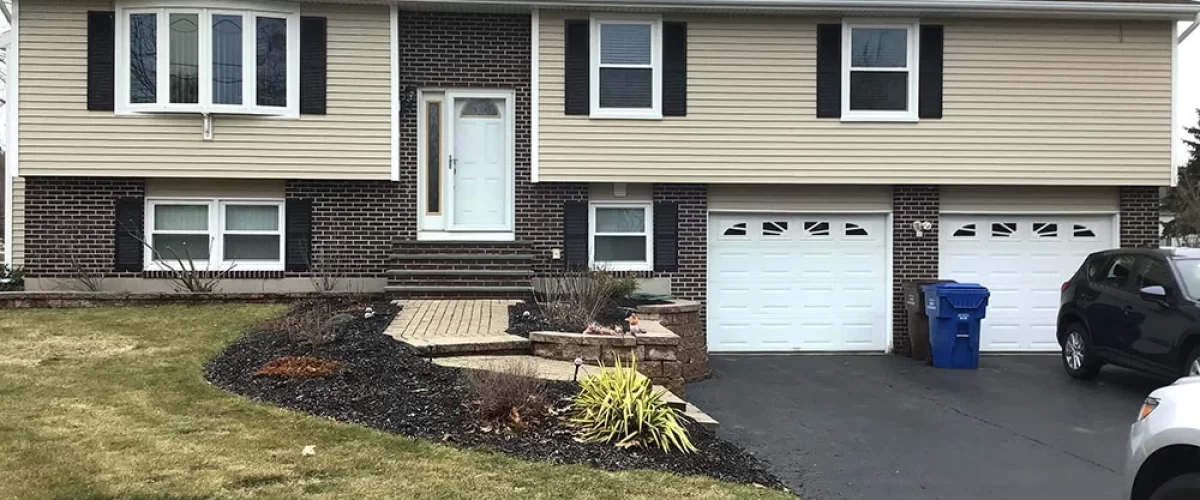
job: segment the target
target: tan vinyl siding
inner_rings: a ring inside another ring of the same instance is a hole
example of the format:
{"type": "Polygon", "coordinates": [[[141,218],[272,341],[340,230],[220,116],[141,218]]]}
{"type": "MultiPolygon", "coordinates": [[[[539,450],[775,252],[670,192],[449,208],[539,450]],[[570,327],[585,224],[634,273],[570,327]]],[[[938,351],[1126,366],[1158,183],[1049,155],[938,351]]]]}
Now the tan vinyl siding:
{"type": "Polygon", "coordinates": [[[891,188],[887,186],[837,186],[791,185],[744,185],[714,184],[709,187],[708,204],[709,211],[812,212],[876,211],[885,212],[891,210],[891,188]]]}
{"type": "Polygon", "coordinates": [[[327,115],[304,115],[299,119],[218,116],[214,120],[214,141],[202,141],[199,116],[115,116],[113,112],[86,111],[86,14],[89,9],[112,10],[112,3],[81,0],[57,0],[20,5],[19,56],[19,139],[21,176],[55,175],[259,178],[390,179],[390,27],[388,7],[315,4],[301,5],[301,14],[328,18],[328,68],[327,115]]]}
{"type": "Polygon", "coordinates": [[[1171,175],[1171,22],[983,20],[921,20],[945,25],[944,119],[905,123],[848,123],[815,117],[815,33],[817,23],[838,21],[780,16],[741,17],[698,15],[666,16],[688,22],[688,116],[651,120],[592,120],[584,116],[565,116],[563,103],[564,19],[586,18],[586,14],[542,12],[540,31],[540,179],[550,181],[705,182],[709,183],[938,184],[1168,185],[1171,175]]]}
{"type": "Polygon", "coordinates": [[[16,266],[20,266],[24,264],[24,246],[25,204],[24,179],[20,177],[13,178],[13,209],[12,214],[13,236],[13,240],[7,248],[13,252],[12,263],[16,266]]]}
{"type": "Polygon", "coordinates": [[[589,200],[594,202],[597,201],[647,201],[652,199],[652,185],[648,184],[625,184],[625,195],[621,197],[616,196],[616,187],[614,183],[598,183],[589,185],[589,200]]]}
{"type": "Polygon", "coordinates": [[[988,187],[974,186],[946,186],[941,189],[940,211],[945,212],[970,213],[1026,213],[1101,212],[1110,213],[1118,211],[1118,197],[1116,188],[1108,187],[1057,187],[1035,186],[988,187]]]}

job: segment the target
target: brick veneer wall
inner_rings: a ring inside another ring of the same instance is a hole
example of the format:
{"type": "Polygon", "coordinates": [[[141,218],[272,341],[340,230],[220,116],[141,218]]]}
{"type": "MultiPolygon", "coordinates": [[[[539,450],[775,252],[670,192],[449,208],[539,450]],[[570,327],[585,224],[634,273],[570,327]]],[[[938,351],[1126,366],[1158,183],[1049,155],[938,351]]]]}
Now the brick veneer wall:
{"type": "Polygon", "coordinates": [[[940,189],[936,186],[894,186],[892,199],[893,219],[893,257],[894,261],[893,284],[893,349],[896,354],[907,355],[910,349],[908,324],[904,306],[902,285],[906,280],[921,279],[936,279],[938,275],[939,254],[938,241],[940,198],[940,189]],[[915,221],[929,221],[934,226],[920,237],[916,236],[912,226],[915,221]]]}
{"type": "Polygon", "coordinates": [[[1160,211],[1161,207],[1160,194],[1160,188],[1152,186],[1122,186],[1118,190],[1120,229],[1120,247],[1150,247],[1157,248],[1160,244],[1160,211]]]}
{"type": "MultiPolygon", "coordinates": [[[[383,277],[388,267],[388,258],[396,232],[396,225],[413,215],[405,213],[401,185],[390,181],[348,181],[290,180],[285,183],[285,196],[289,198],[304,198],[313,200],[312,225],[313,237],[312,268],[317,271],[348,277],[383,277]]],[[[305,276],[313,273],[287,273],[288,276],[305,276]]]]}
{"type": "Polygon", "coordinates": [[[710,374],[707,352],[706,320],[707,288],[707,226],[708,222],[707,185],[679,184],[655,184],[652,189],[653,200],[657,202],[678,202],[678,234],[679,240],[678,271],[653,274],[671,278],[672,294],[680,298],[700,302],[699,328],[681,328],[676,332],[681,338],[679,350],[684,380],[691,381],[705,378],[710,374]]]}
{"type": "Polygon", "coordinates": [[[115,255],[115,201],[119,198],[144,197],[145,187],[143,179],[132,178],[28,177],[25,181],[25,266],[31,278],[60,278],[75,275],[81,270],[94,275],[112,277],[137,277],[140,273],[114,273],[115,255]]]}

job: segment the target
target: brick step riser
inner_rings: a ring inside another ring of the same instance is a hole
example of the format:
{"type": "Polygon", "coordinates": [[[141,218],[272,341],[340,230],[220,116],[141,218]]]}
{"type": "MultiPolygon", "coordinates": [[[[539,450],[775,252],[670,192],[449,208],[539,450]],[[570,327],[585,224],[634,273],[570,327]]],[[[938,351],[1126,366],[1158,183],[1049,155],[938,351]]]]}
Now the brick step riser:
{"type": "Polygon", "coordinates": [[[390,286],[442,286],[471,287],[531,287],[531,283],[527,280],[496,280],[492,279],[466,280],[461,279],[453,280],[431,280],[427,279],[409,280],[399,280],[391,279],[386,283],[390,286]]]}

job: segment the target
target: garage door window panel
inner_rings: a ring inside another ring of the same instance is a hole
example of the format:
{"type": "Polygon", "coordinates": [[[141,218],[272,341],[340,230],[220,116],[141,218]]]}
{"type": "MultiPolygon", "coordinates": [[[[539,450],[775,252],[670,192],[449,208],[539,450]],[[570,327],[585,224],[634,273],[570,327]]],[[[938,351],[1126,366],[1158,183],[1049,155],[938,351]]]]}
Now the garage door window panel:
{"type": "Polygon", "coordinates": [[[592,205],[590,217],[591,241],[591,266],[616,271],[648,271],[653,269],[652,256],[652,212],[650,203],[642,205],[592,205]]]}
{"type": "Polygon", "coordinates": [[[1073,227],[1073,237],[1078,238],[1089,238],[1087,239],[1096,238],[1096,233],[1086,226],[1079,224],[1075,224],[1073,227]]]}
{"type": "Polygon", "coordinates": [[[975,238],[977,234],[976,231],[976,223],[970,223],[968,224],[963,224],[953,232],[952,236],[955,238],[975,238]]]}
{"type": "Polygon", "coordinates": [[[831,234],[830,228],[831,224],[827,221],[804,221],[803,226],[805,235],[809,237],[829,237],[831,234]]]}
{"type": "Polygon", "coordinates": [[[739,222],[731,225],[724,229],[722,235],[728,237],[743,237],[747,236],[746,222],[739,222]]]}

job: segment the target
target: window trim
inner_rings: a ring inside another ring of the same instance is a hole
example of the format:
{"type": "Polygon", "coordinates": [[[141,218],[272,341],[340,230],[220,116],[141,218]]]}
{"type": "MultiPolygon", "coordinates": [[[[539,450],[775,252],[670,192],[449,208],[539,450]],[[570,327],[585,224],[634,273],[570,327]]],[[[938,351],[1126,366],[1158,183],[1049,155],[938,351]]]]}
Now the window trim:
{"type": "Polygon", "coordinates": [[[195,262],[198,270],[213,271],[233,269],[240,271],[284,271],[286,255],[286,201],[281,198],[218,198],[196,197],[163,197],[146,199],[144,233],[148,247],[143,253],[144,269],[150,271],[178,271],[178,264],[170,259],[159,260],[154,258],[153,243],[154,234],[198,234],[199,231],[154,230],[155,206],[204,205],[208,210],[209,258],[207,262],[195,262]],[[275,261],[253,260],[224,260],[224,238],[225,234],[270,235],[279,235],[279,259],[275,261]],[[226,208],[231,205],[263,205],[278,207],[278,223],[276,231],[254,230],[236,230],[230,231],[225,229],[226,208]]]}
{"type": "Polygon", "coordinates": [[[589,70],[589,81],[590,118],[605,119],[632,119],[659,120],[663,118],[662,109],[663,62],[662,45],[662,16],[636,15],[606,14],[601,16],[591,15],[589,41],[590,45],[589,70]],[[651,108],[601,108],[600,103],[600,67],[614,67],[645,68],[645,65],[602,65],[601,60],[600,41],[601,25],[606,23],[619,24],[645,24],[651,27],[650,68],[652,73],[651,86],[651,108]]]}
{"type": "Polygon", "coordinates": [[[919,64],[920,25],[918,20],[902,19],[843,19],[842,25],[841,76],[841,121],[850,122],[858,121],[873,122],[918,122],[919,64]],[[903,111],[852,110],[850,106],[850,76],[853,71],[877,71],[898,72],[897,68],[851,68],[852,33],[854,28],[882,28],[905,29],[907,33],[907,62],[908,82],[907,109],[903,111]]]}
{"type": "Polygon", "coordinates": [[[654,271],[654,245],[653,202],[646,201],[644,202],[589,202],[588,231],[588,261],[591,268],[612,271],[654,271]],[[645,235],[646,257],[645,262],[637,261],[597,261],[595,257],[596,236],[637,236],[645,235]],[[596,228],[596,212],[598,208],[617,208],[621,209],[640,208],[645,212],[643,233],[597,233],[596,228]]]}
{"type": "Polygon", "coordinates": [[[170,2],[122,2],[116,7],[115,26],[115,115],[176,114],[249,115],[293,119],[299,117],[300,39],[300,9],[289,4],[211,0],[204,7],[184,6],[170,2]],[[243,80],[242,105],[212,104],[212,17],[214,15],[242,15],[243,21],[243,80]],[[287,30],[287,106],[261,106],[257,104],[257,20],[259,16],[285,19],[287,30]],[[169,16],[174,13],[198,14],[200,28],[198,62],[198,103],[170,103],[169,16]],[[132,103],[130,97],[130,56],[129,15],[151,13],[156,15],[156,103],[132,103]]]}

